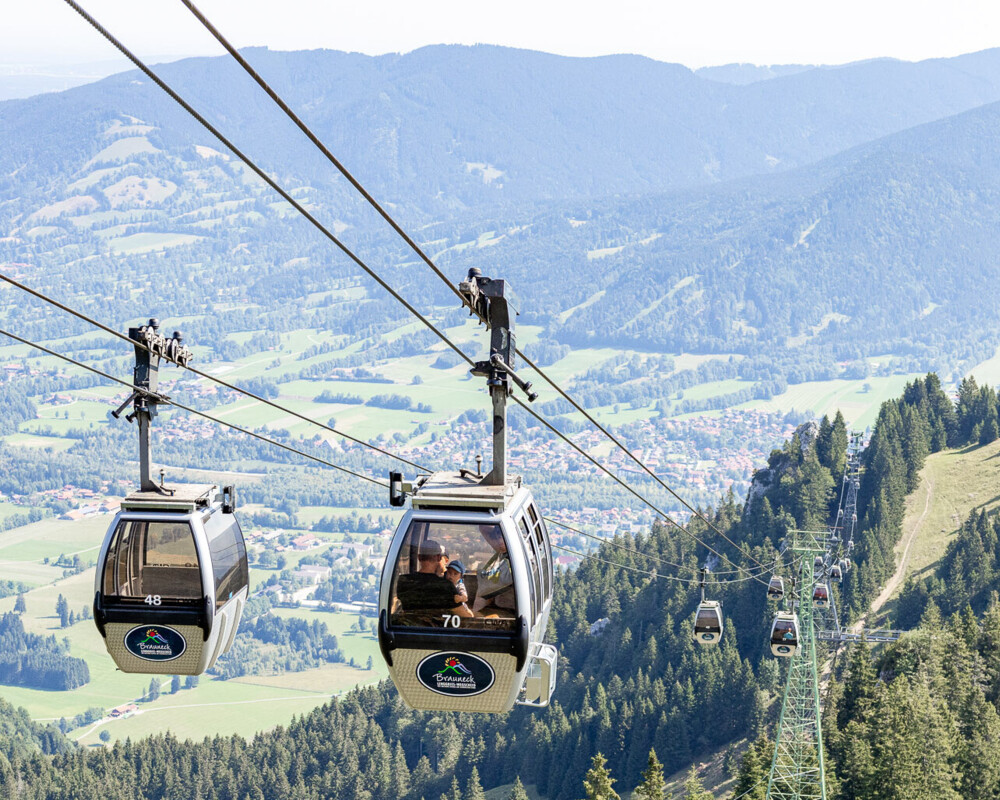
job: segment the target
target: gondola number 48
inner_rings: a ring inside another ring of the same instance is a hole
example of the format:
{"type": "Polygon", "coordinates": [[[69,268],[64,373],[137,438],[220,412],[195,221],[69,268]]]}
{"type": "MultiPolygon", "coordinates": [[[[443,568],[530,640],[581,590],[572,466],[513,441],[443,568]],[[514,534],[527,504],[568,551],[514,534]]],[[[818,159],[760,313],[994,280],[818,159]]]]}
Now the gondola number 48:
{"type": "Polygon", "coordinates": [[[147,595],[144,602],[148,605],[157,606],[161,605],[161,595],[147,595]]]}
{"type": "Polygon", "coordinates": [[[442,616],[444,623],[444,627],[449,627],[456,628],[460,627],[460,623],[461,619],[459,615],[452,615],[446,614],[442,616]]]}

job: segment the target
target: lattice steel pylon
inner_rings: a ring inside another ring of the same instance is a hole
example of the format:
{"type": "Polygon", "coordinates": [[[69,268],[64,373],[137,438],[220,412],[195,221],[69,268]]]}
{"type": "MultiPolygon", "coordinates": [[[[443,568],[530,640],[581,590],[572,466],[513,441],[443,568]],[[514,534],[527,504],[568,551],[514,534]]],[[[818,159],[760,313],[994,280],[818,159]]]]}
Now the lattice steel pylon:
{"type": "Polygon", "coordinates": [[[789,660],[789,669],[777,732],[775,749],[766,795],[767,800],[827,800],[824,766],[815,627],[814,623],[813,592],[816,581],[813,562],[816,555],[826,555],[829,532],[794,531],[791,549],[801,560],[798,608],[800,646],[789,660]]]}

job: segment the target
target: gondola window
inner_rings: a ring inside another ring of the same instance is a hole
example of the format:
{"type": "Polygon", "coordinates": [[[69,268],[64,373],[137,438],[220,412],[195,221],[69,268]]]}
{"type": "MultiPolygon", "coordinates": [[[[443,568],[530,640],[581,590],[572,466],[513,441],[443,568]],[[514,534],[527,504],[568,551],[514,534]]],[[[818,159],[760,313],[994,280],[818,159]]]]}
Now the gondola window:
{"type": "Polygon", "coordinates": [[[393,627],[426,628],[456,627],[453,618],[458,617],[460,630],[513,631],[518,613],[511,564],[506,541],[500,525],[431,520],[414,520],[408,529],[395,566],[391,594],[391,623],[393,627]],[[467,603],[455,604],[455,586],[443,575],[451,560],[460,560],[465,568],[464,578],[468,597],[467,603]]]}
{"type": "Polygon", "coordinates": [[[146,597],[159,595],[165,600],[200,600],[202,596],[201,579],[194,539],[190,526],[184,523],[153,522],[124,520],[119,525],[107,559],[104,580],[105,594],[145,602],[146,597]]]}

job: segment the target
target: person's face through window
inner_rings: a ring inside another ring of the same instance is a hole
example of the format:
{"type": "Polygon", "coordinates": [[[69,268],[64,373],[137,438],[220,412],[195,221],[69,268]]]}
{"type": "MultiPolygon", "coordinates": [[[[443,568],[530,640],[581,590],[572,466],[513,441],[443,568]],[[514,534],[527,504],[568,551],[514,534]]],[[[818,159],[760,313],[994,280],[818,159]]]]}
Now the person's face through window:
{"type": "Polygon", "coordinates": [[[506,552],[507,548],[501,532],[498,526],[489,525],[489,526],[484,525],[480,527],[481,533],[489,545],[497,552],[506,552]]]}

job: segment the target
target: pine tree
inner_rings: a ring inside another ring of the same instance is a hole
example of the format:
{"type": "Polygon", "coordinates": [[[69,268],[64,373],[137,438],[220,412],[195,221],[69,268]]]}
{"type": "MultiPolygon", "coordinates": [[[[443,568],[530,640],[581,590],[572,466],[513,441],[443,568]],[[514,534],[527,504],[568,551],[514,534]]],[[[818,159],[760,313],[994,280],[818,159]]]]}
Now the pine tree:
{"type": "Polygon", "coordinates": [[[170,689],[171,694],[177,694],[181,689],[181,680],[179,675],[174,675],[171,680],[171,684],[170,689]]]}
{"type": "Polygon", "coordinates": [[[684,785],[685,793],[682,800],[714,800],[714,795],[705,789],[701,781],[698,776],[696,767],[692,766],[684,785]]]}
{"type": "Polygon", "coordinates": [[[23,614],[27,612],[26,604],[26,600],[24,594],[19,594],[16,599],[14,607],[14,611],[17,613],[23,614]]]}
{"type": "Polygon", "coordinates": [[[529,800],[527,793],[521,781],[520,777],[516,777],[514,784],[506,800],[529,800]]]}
{"type": "Polygon", "coordinates": [[[404,752],[401,743],[397,741],[393,750],[390,774],[390,783],[389,788],[391,797],[404,797],[409,793],[411,784],[411,778],[404,752]]]}
{"type": "Polygon", "coordinates": [[[662,765],[656,755],[655,750],[650,749],[648,759],[648,766],[642,774],[643,780],[635,791],[635,795],[643,800],[665,800],[665,782],[662,765]]]}
{"type": "Polygon", "coordinates": [[[587,772],[584,780],[585,796],[586,800],[621,800],[620,796],[616,793],[612,787],[614,780],[610,775],[606,767],[606,758],[599,752],[593,756],[591,768],[587,772]]]}
{"type": "Polygon", "coordinates": [[[744,800],[761,800],[765,799],[773,749],[773,744],[763,733],[748,749],[743,756],[732,793],[734,797],[746,798],[744,800]]]}
{"type": "Polygon", "coordinates": [[[466,786],[465,800],[486,800],[485,793],[482,787],[478,769],[473,765],[469,779],[466,786]]]}

